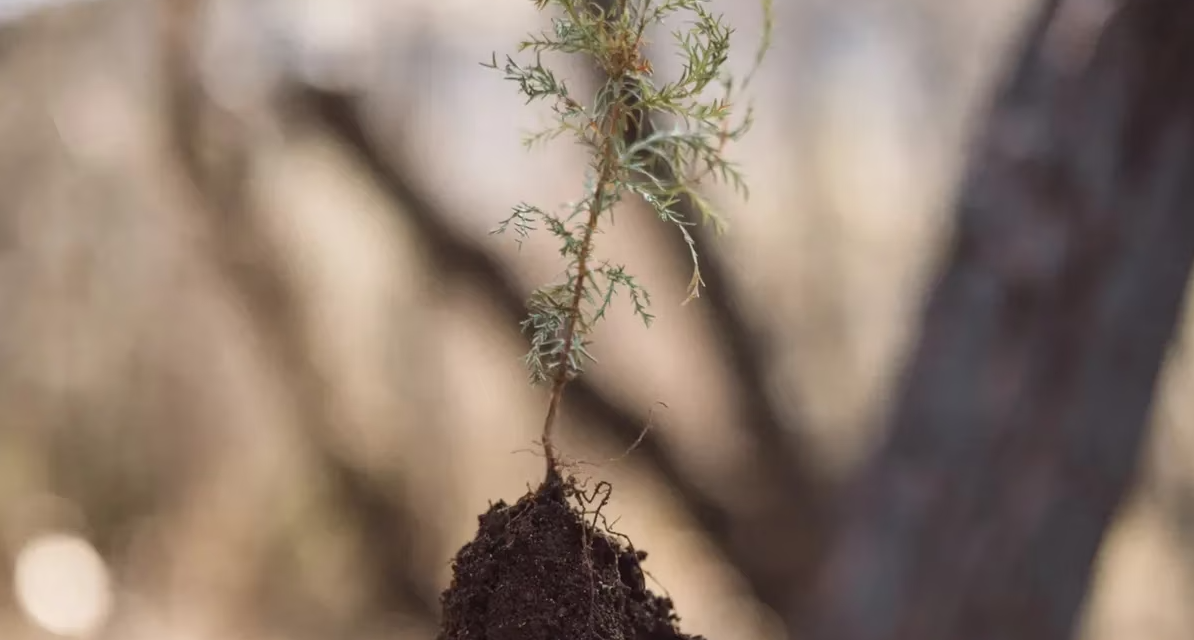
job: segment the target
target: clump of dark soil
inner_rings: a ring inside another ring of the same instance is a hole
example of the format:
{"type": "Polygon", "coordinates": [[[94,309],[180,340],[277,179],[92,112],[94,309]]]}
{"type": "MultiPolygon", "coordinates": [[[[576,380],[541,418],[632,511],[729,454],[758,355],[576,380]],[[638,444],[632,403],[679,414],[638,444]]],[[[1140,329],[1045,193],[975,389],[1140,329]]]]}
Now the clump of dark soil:
{"type": "Polygon", "coordinates": [[[512,506],[500,501],[479,517],[479,529],[475,539],[462,547],[453,563],[453,581],[442,597],[443,617],[439,640],[704,640],[679,632],[671,600],[648,591],[640,563],[647,555],[600,526],[599,506],[608,496],[608,485],[598,485],[598,491],[585,495],[572,480],[547,482],[512,506]]]}

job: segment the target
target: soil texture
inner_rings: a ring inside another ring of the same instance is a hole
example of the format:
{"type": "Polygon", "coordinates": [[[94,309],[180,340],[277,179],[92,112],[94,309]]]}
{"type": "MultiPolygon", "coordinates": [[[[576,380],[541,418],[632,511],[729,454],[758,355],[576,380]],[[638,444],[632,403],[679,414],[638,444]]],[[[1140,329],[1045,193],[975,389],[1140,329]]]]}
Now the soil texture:
{"type": "Polygon", "coordinates": [[[608,499],[609,485],[601,482],[591,494],[580,490],[574,481],[549,481],[511,505],[499,501],[480,517],[477,537],[462,547],[453,562],[453,581],[441,598],[443,613],[439,640],[705,640],[681,633],[671,600],[648,591],[641,564],[647,553],[635,550],[629,540],[608,530],[599,511],[608,499]]]}

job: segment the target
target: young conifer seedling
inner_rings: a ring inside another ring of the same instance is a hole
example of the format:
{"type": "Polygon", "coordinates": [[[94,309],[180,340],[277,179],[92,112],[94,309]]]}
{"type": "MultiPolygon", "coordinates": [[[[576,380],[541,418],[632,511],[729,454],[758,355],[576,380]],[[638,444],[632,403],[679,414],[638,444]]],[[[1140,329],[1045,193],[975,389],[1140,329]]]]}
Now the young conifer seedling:
{"type": "MultiPolygon", "coordinates": [[[[703,284],[691,225],[710,222],[720,230],[724,222],[697,189],[706,182],[723,181],[745,196],[747,190],[738,168],[723,156],[727,143],[744,135],[751,125],[749,107],[738,117],[736,83],[723,69],[729,55],[732,30],[700,0],[533,0],[539,10],[555,9],[549,31],[531,36],[517,46],[522,62],[511,56],[485,64],[515,83],[527,102],[548,101],[554,115],[554,125],[527,138],[527,146],[568,135],[585,148],[591,160],[581,198],[557,210],[521,203],[494,231],[514,234],[519,242],[534,231],[555,237],[566,266],[561,279],[533,291],[522,327],[531,345],[525,359],[532,383],[547,387],[548,397],[542,437],[547,476],[539,488],[512,505],[499,501],[480,517],[478,536],[461,549],[453,564],[453,582],[443,596],[442,640],[576,640],[689,638],[678,631],[671,601],[648,592],[640,565],[646,554],[606,526],[600,509],[609,499],[609,484],[599,483],[589,492],[563,471],[553,437],[565,388],[591,361],[589,336],[619,294],[628,298],[635,314],[650,326],[650,295],[625,267],[602,259],[596,241],[602,227],[613,224],[613,208],[628,198],[646,203],[662,223],[674,226],[688,245],[693,269],[685,303],[698,297],[703,284]],[[597,65],[605,80],[590,99],[573,94],[564,80],[542,62],[544,53],[579,54],[597,65]],[[651,31],[673,24],[682,25],[670,35],[683,64],[678,78],[660,82],[644,52],[651,31]],[[702,220],[686,220],[679,211],[683,200],[702,220]]],[[[764,0],[765,36],[754,61],[756,69],[769,43],[771,1],[764,0]]]]}

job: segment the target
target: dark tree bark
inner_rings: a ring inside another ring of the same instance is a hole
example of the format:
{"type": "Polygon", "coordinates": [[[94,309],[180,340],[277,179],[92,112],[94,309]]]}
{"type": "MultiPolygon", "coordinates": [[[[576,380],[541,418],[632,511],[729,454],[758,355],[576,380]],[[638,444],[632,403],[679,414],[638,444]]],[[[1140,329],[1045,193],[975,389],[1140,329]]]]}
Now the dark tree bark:
{"type": "Polygon", "coordinates": [[[1048,1],[1028,35],[1020,61],[995,100],[957,205],[955,242],[929,303],[887,439],[856,480],[816,598],[809,610],[817,622],[805,637],[838,640],[1058,640],[1071,637],[1104,533],[1132,484],[1159,370],[1181,312],[1194,249],[1194,4],[1184,0],[1048,1]]]}

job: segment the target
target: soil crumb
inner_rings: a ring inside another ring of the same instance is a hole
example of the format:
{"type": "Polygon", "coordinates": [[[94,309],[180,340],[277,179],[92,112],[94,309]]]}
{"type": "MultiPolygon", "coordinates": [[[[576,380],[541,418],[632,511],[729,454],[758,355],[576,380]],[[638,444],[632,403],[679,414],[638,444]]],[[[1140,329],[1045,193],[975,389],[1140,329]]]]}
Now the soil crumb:
{"type": "Polygon", "coordinates": [[[648,591],[640,564],[647,554],[594,525],[602,488],[608,497],[608,485],[599,485],[597,492],[586,495],[571,481],[549,481],[511,506],[500,501],[479,517],[479,529],[475,539],[462,547],[453,562],[453,581],[441,598],[443,611],[439,640],[705,640],[681,633],[671,600],[648,591]]]}

